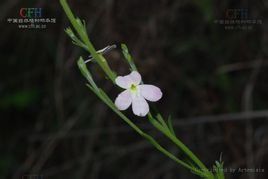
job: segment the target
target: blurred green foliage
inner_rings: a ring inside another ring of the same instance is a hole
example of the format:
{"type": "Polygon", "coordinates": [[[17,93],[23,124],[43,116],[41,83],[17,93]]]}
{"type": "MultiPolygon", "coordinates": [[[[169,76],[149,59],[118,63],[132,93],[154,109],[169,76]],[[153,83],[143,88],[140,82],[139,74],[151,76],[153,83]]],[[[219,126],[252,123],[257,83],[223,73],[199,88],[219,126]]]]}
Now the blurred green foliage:
{"type": "Polygon", "coordinates": [[[10,108],[14,108],[23,109],[28,107],[36,103],[38,98],[38,91],[33,89],[28,89],[30,90],[19,90],[14,92],[10,94],[7,94],[1,97],[0,98],[0,108],[5,109],[10,108]]]}

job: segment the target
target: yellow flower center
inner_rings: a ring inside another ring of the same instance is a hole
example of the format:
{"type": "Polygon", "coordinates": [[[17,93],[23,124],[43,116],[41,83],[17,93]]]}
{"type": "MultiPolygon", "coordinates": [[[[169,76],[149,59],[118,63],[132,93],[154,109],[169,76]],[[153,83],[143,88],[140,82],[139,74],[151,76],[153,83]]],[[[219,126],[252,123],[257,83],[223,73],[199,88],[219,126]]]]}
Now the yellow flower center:
{"type": "Polygon", "coordinates": [[[130,89],[132,93],[136,93],[137,91],[137,86],[134,84],[132,84],[130,88],[130,89]]]}

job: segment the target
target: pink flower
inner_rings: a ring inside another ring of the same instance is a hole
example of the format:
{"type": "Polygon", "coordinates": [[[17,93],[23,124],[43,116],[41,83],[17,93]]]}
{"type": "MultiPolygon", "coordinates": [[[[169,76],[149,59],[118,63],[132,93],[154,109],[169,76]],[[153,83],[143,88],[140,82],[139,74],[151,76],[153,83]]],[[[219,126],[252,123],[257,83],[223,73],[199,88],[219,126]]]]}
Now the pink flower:
{"type": "Polygon", "coordinates": [[[136,71],[132,71],[129,75],[123,76],[118,76],[115,80],[115,81],[117,85],[125,90],[118,95],[115,101],[115,103],[116,107],[120,110],[126,110],[132,103],[132,109],[134,114],[138,116],[144,116],[148,114],[149,110],[149,106],[146,100],[154,102],[158,101],[162,97],[162,93],[160,89],[154,85],[140,84],[141,82],[141,75],[136,71]]]}

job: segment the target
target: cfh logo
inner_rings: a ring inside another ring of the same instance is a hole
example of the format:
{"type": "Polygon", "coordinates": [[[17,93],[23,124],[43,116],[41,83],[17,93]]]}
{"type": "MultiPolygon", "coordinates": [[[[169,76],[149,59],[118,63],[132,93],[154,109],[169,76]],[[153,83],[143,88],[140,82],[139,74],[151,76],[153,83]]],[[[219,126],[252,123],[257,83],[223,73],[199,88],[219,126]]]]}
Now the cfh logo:
{"type": "Polygon", "coordinates": [[[225,15],[227,19],[234,19],[232,20],[237,19],[242,19],[240,20],[244,19],[248,19],[248,9],[242,8],[238,9],[227,9],[225,15]]]}
{"type": "Polygon", "coordinates": [[[41,18],[42,16],[42,8],[21,8],[19,12],[19,15],[23,18],[41,18]]]}

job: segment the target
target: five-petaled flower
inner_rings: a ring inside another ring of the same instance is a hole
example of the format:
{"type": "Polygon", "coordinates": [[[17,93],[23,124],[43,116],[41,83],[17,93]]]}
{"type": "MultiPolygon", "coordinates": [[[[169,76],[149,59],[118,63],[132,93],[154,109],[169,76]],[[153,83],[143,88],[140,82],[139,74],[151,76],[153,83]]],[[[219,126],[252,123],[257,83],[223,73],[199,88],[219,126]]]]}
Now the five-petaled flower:
{"type": "Polygon", "coordinates": [[[145,116],[149,111],[149,106],[146,100],[154,102],[159,100],[162,96],[162,94],[161,90],[157,87],[153,85],[144,84],[140,84],[141,82],[141,75],[136,71],[132,71],[129,75],[123,76],[118,76],[115,80],[115,81],[117,85],[125,90],[118,95],[115,101],[115,103],[116,107],[120,110],[126,110],[132,103],[132,109],[134,114],[138,116],[145,116]]]}

